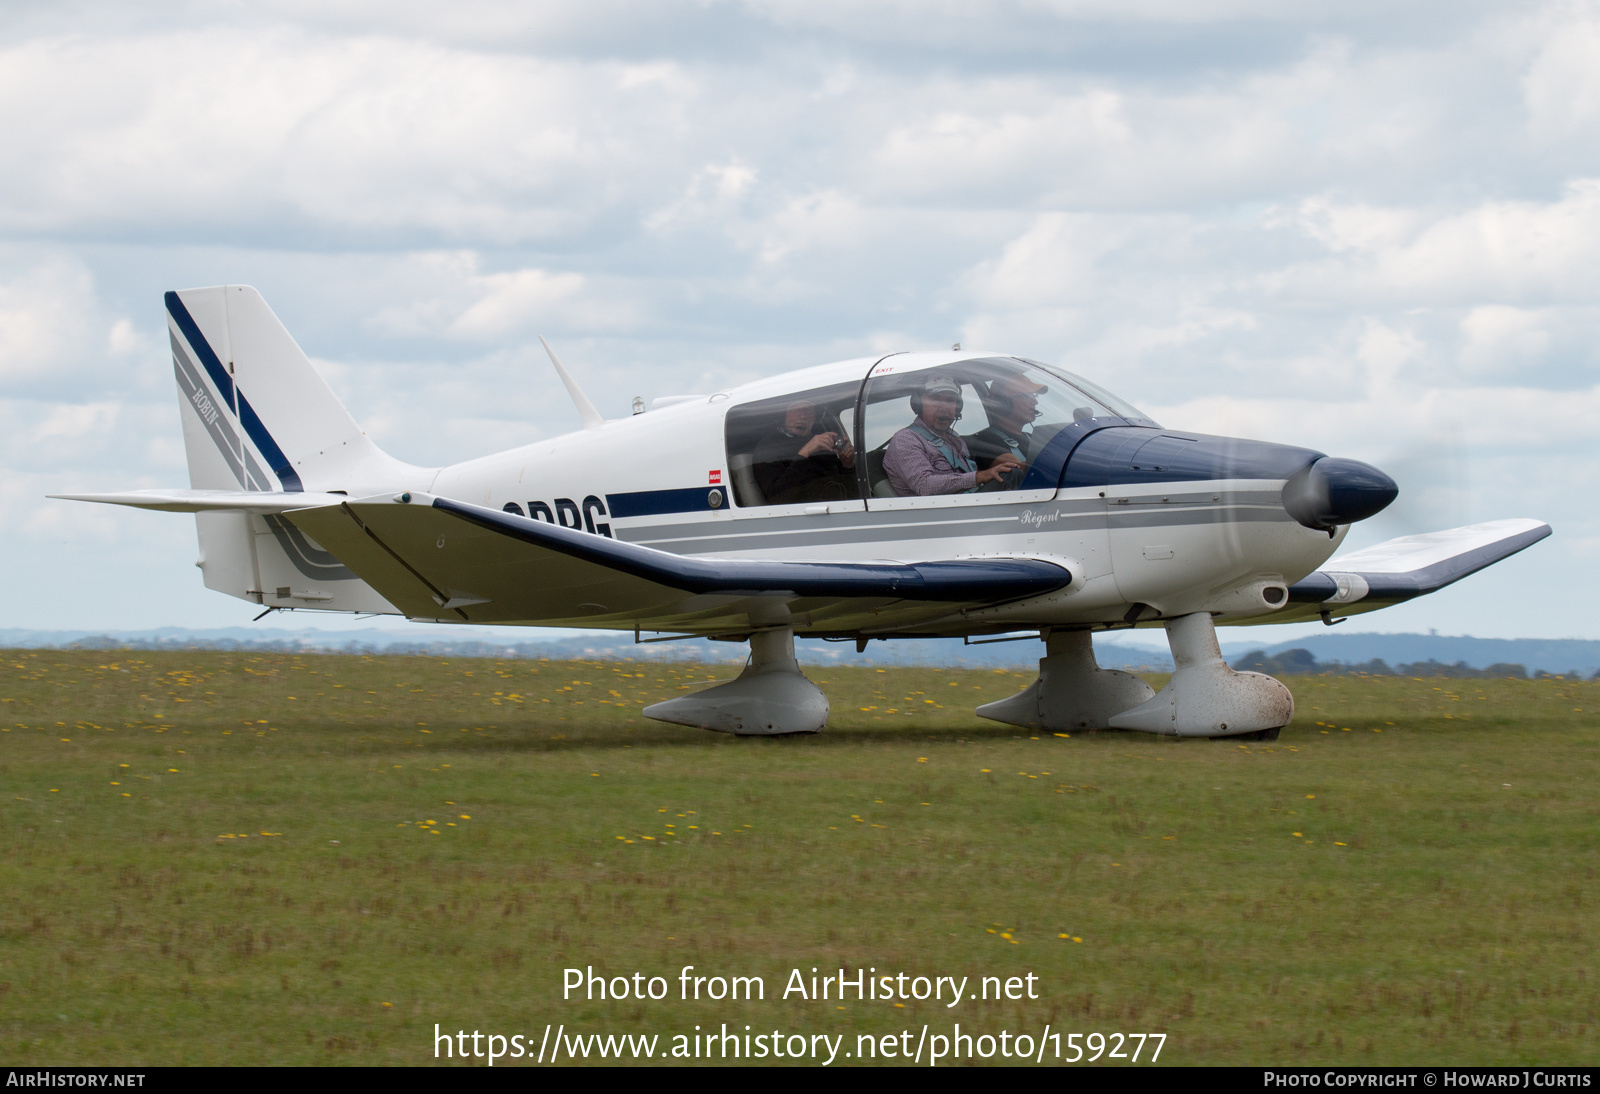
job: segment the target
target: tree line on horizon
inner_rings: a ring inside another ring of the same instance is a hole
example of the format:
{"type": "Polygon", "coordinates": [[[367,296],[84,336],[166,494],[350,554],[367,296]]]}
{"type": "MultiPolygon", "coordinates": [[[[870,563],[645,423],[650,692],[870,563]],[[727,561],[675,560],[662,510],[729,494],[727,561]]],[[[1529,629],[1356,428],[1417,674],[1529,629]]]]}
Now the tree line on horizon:
{"type": "MultiPolygon", "coordinates": [[[[547,660],[615,659],[624,649],[628,658],[675,661],[706,661],[704,643],[670,643],[608,648],[607,644],[565,639],[533,643],[447,642],[395,642],[380,646],[355,639],[342,644],[312,647],[292,640],[158,639],[134,643],[108,636],[90,636],[50,648],[73,650],[181,650],[302,654],[329,653],[371,656],[418,656],[547,660]]],[[[1275,676],[1315,675],[1573,680],[1600,679],[1600,668],[1588,675],[1576,668],[1566,673],[1531,672],[1521,663],[1502,662],[1480,669],[1461,661],[1446,663],[1433,659],[1390,665],[1380,657],[1357,663],[1319,660],[1306,648],[1293,648],[1274,655],[1258,648],[1230,662],[1234,670],[1260,672],[1275,676]]],[[[1148,671],[1171,671],[1151,665],[1148,671]]]]}
{"type": "Polygon", "coordinates": [[[1469,678],[1550,679],[1580,680],[1600,678],[1600,669],[1588,678],[1577,668],[1565,674],[1540,671],[1532,673],[1521,663],[1498,663],[1479,669],[1459,660],[1451,665],[1433,659],[1390,666],[1380,657],[1361,663],[1319,662],[1311,652],[1303,648],[1292,648],[1273,656],[1262,650],[1252,651],[1234,660],[1231,667],[1238,671],[1253,671],[1275,676],[1322,674],[1326,675],[1469,678]]]}

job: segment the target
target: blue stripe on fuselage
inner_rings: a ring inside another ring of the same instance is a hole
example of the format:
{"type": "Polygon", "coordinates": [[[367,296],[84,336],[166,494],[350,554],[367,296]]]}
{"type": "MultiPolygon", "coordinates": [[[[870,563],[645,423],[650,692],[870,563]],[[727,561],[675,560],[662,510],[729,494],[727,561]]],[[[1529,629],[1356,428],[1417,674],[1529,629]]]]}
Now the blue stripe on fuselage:
{"type": "Polygon", "coordinates": [[[722,507],[727,505],[727,489],[720,485],[694,488],[614,493],[605,495],[612,518],[623,518],[685,512],[711,511],[710,494],[714,489],[722,496],[722,507]]]}

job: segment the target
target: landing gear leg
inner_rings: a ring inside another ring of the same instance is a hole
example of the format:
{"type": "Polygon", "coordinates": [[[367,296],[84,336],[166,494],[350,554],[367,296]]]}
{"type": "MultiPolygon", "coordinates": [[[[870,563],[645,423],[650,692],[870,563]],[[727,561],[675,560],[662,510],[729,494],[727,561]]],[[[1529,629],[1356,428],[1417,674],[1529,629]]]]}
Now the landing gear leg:
{"type": "Polygon", "coordinates": [[[1108,728],[1114,715],[1144,703],[1155,694],[1150,685],[1128,673],[1100,668],[1095,660],[1089,631],[1051,633],[1047,640],[1047,656],[1039,660],[1039,677],[1029,688],[1009,698],[980,706],[976,711],[979,716],[1008,724],[1054,732],[1108,728]]]}
{"type": "Polygon", "coordinates": [[[794,652],[793,629],[776,628],[751,634],[751,661],[736,680],[647,707],[641,712],[651,719],[740,735],[777,735],[818,732],[826,725],[830,703],[820,689],[801,674],[794,652]]]}
{"type": "Polygon", "coordinates": [[[1290,691],[1276,679],[1259,673],[1235,671],[1223,663],[1210,614],[1198,613],[1170,620],[1165,626],[1176,669],[1167,686],[1151,699],[1110,719],[1112,727],[1179,736],[1211,737],[1234,736],[1261,731],[1276,732],[1293,718],[1294,703],[1290,691]]]}

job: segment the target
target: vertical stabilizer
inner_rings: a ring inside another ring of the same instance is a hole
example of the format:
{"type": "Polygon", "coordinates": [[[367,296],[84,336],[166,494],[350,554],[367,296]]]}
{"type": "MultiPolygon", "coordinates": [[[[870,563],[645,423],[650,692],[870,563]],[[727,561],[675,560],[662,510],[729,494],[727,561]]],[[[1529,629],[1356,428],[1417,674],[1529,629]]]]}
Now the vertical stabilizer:
{"type": "MultiPolygon", "coordinates": [[[[366,436],[256,290],[244,285],[168,291],[165,301],[192,488],[279,492],[329,491],[361,496],[393,489],[417,489],[427,485],[433,473],[390,458],[366,436]]],[[[257,603],[274,606],[391,613],[395,609],[331,555],[277,516],[233,512],[197,513],[201,566],[208,587],[257,603]]]]}
{"type": "Polygon", "coordinates": [[[171,291],[165,297],[179,395],[193,413],[184,417],[192,487],[275,491],[342,490],[355,494],[385,489],[414,469],[388,457],[364,434],[257,291],[245,285],[171,291]]]}

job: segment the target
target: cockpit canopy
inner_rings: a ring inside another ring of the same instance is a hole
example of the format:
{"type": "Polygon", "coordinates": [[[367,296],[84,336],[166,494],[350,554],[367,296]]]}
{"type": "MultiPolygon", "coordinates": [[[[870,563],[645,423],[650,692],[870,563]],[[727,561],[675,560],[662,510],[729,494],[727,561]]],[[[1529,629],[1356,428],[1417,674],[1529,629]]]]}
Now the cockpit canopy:
{"type": "Polygon", "coordinates": [[[938,491],[985,492],[1025,489],[1041,485],[1027,479],[1032,462],[1064,428],[1080,433],[1106,424],[1154,424],[1131,405],[1071,372],[1022,358],[986,357],[908,368],[893,356],[876,362],[864,381],[847,381],[750,402],[730,408],[726,418],[726,443],[735,504],[742,507],[908,496],[919,492],[892,466],[883,465],[891,440],[916,424],[924,396],[956,400],[959,414],[950,429],[960,443],[920,428],[932,449],[955,476],[974,475],[1007,453],[1022,466],[982,485],[944,476],[938,491]]]}

